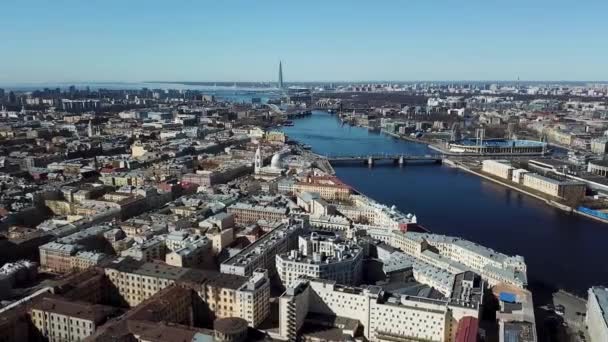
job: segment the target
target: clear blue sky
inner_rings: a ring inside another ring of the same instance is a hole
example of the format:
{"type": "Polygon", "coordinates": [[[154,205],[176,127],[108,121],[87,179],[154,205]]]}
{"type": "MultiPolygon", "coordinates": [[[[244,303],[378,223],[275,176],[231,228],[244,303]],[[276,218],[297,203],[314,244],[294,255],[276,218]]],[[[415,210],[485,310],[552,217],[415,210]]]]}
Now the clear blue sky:
{"type": "Polygon", "coordinates": [[[160,80],[169,81],[276,81],[279,58],[283,60],[285,81],[342,80],[515,80],[518,76],[523,80],[608,80],[608,0],[593,1],[529,0],[500,1],[488,0],[435,1],[431,0],[369,1],[247,0],[240,1],[218,0],[213,1],[59,0],[50,1],[4,0],[0,6],[0,83],[27,82],[128,81],[160,80]]]}

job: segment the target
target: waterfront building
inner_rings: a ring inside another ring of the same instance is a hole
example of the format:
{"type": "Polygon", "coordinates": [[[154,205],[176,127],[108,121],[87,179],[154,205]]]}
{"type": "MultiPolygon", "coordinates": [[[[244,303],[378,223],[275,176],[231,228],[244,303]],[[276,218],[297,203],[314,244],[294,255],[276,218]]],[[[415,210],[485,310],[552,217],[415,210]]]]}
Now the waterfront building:
{"type": "Polygon", "coordinates": [[[462,139],[464,140],[455,141],[447,143],[447,148],[450,153],[466,154],[489,155],[514,155],[518,154],[531,155],[543,155],[546,151],[546,143],[529,140],[516,140],[494,139],[462,139]]]}
{"type": "MultiPolygon", "coordinates": [[[[557,180],[536,174],[524,169],[516,169],[506,160],[484,160],[482,163],[482,171],[495,176],[530,188],[548,195],[568,201],[573,201],[578,202],[584,197],[586,189],[585,183],[575,181],[557,180]]],[[[589,169],[599,170],[598,168],[594,168],[590,163],[589,169]]]]}
{"type": "Polygon", "coordinates": [[[351,193],[351,188],[334,176],[311,176],[313,175],[307,177],[305,181],[296,182],[293,187],[293,191],[297,194],[307,192],[320,194],[321,198],[328,200],[345,200],[349,198],[351,193]]]}
{"type": "Polygon", "coordinates": [[[585,319],[590,339],[590,342],[595,342],[608,341],[608,288],[598,286],[590,288],[588,292],[587,311],[585,319]]]}
{"type": "Polygon", "coordinates": [[[425,233],[393,231],[393,236],[390,245],[433,266],[455,273],[461,273],[469,270],[478,274],[491,286],[504,283],[521,288],[527,286],[527,267],[522,256],[508,256],[491,249],[457,237],[425,233]]]}
{"type": "Polygon", "coordinates": [[[255,269],[267,269],[271,276],[276,272],[275,256],[279,254],[286,253],[297,248],[298,238],[308,228],[308,224],[303,220],[289,220],[275,228],[221,264],[220,269],[221,273],[234,274],[244,276],[250,276],[255,269]]]}
{"type": "Polygon", "coordinates": [[[523,185],[548,195],[568,201],[572,201],[577,203],[584,198],[586,190],[586,186],[584,183],[576,181],[558,180],[532,173],[525,173],[523,176],[523,185]]]}
{"type": "Polygon", "coordinates": [[[417,219],[415,215],[409,214],[404,214],[397,210],[395,206],[389,207],[377,202],[368,197],[361,195],[352,195],[350,198],[352,204],[342,204],[336,205],[336,210],[341,214],[356,223],[355,228],[363,230],[371,230],[373,229],[386,232],[393,230],[407,230],[407,225],[417,223],[417,219]]]}
{"type": "Polygon", "coordinates": [[[276,269],[283,285],[287,287],[300,277],[305,276],[330,280],[335,280],[338,284],[357,285],[360,281],[362,275],[363,255],[362,248],[352,241],[344,241],[333,233],[313,232],[306,236],[299,236],[298,241],[298,249],[292,250],[287,253],[276,255],[276,269]]]}
{"type": "Polygon", "coordinates": [[[523,184],[523,179],[525,174],[531,172],[525,169],[515,169],[513,170],[512,171],[512,176],[511,181],[517,184],[523,184]]]}
{"type": "MultiPolygon", "coordinates": [[[[460,269],[445,269],[426,262],[421,259],[402,252],[384,243],[379,243],[376,247],[378,258],[382,261],[383,265],[382,269],[386,276],[390,278],[394,274],[402,274],[413,277],[417,282],[431,287],[447,297],[455,295],[453,292],[457,287],[456,285],[461,278],[473,279],[480,276],[471,271],[463,271],[464,268],[460,269]]],[[[482,284],[478,287],[483,288],[486,284],[482,284]]]]}
{"type": "Polygon", "coordinates": [[[504,179],[511,180],[513,172],[515,168],[511,164],[508,160],[482,160],[482,171],[504,179]]]}

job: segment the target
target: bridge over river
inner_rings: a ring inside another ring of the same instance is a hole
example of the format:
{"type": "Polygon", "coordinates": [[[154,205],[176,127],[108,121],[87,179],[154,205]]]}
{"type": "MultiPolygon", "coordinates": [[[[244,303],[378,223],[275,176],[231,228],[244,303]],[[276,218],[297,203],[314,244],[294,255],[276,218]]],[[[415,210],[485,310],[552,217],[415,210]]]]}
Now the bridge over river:
{"type": "Polygon", "coordinates": [[[404,165],[410,163],[442,163],[443,157],[441,154],[412,155],[406,154],[376,154],[372,155],[357,155],[323,156],[332,164],[343,164],[352,163],[372,166],[377,163],[384,163],[388,162],[397,165],[404,165]]]}

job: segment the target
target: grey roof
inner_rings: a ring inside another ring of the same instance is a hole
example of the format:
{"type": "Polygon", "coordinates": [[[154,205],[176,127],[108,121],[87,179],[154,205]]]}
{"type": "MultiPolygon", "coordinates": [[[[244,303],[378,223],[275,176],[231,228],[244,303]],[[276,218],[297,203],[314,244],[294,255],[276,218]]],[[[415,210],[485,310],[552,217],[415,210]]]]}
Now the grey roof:
{"type": "Polygon", "coordinates": [[[137,274],[139,275],[174,280],[179,279],[190,270],[188,269],[155,262],[144,262],[132,259],[133,258],[120,258],[115,261],[107,265],[106,268],[116,269],[121,272],[137,274]]]}
{"type": "Polygon", "coordinates": [[[299,197],[306,202],[309,202],[313,200],[313,199],[317,199],[321,197],[320,196],[319,193],[315,192],[305,192],[298,194],[298,198],[299,197]]]}

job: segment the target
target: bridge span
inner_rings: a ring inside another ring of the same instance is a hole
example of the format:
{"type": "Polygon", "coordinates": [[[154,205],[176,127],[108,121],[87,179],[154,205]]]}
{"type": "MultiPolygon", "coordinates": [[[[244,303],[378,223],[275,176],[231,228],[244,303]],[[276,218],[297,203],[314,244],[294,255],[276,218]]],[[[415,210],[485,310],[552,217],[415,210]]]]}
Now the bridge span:
{"type": "Polygon", "coordinates": [[[440,154],[430,155],[419,155],[397,154],[377,154],[373,155],[368,155],[364,156],[360,155],[342,156],[324,156],[331,164],[358,163],[365,165],[372,166],[377,163],[382,162],[389,162],[396,165],[405,165],[409,163],[434,163],[441,164],[444,157],[440,154]]]}

